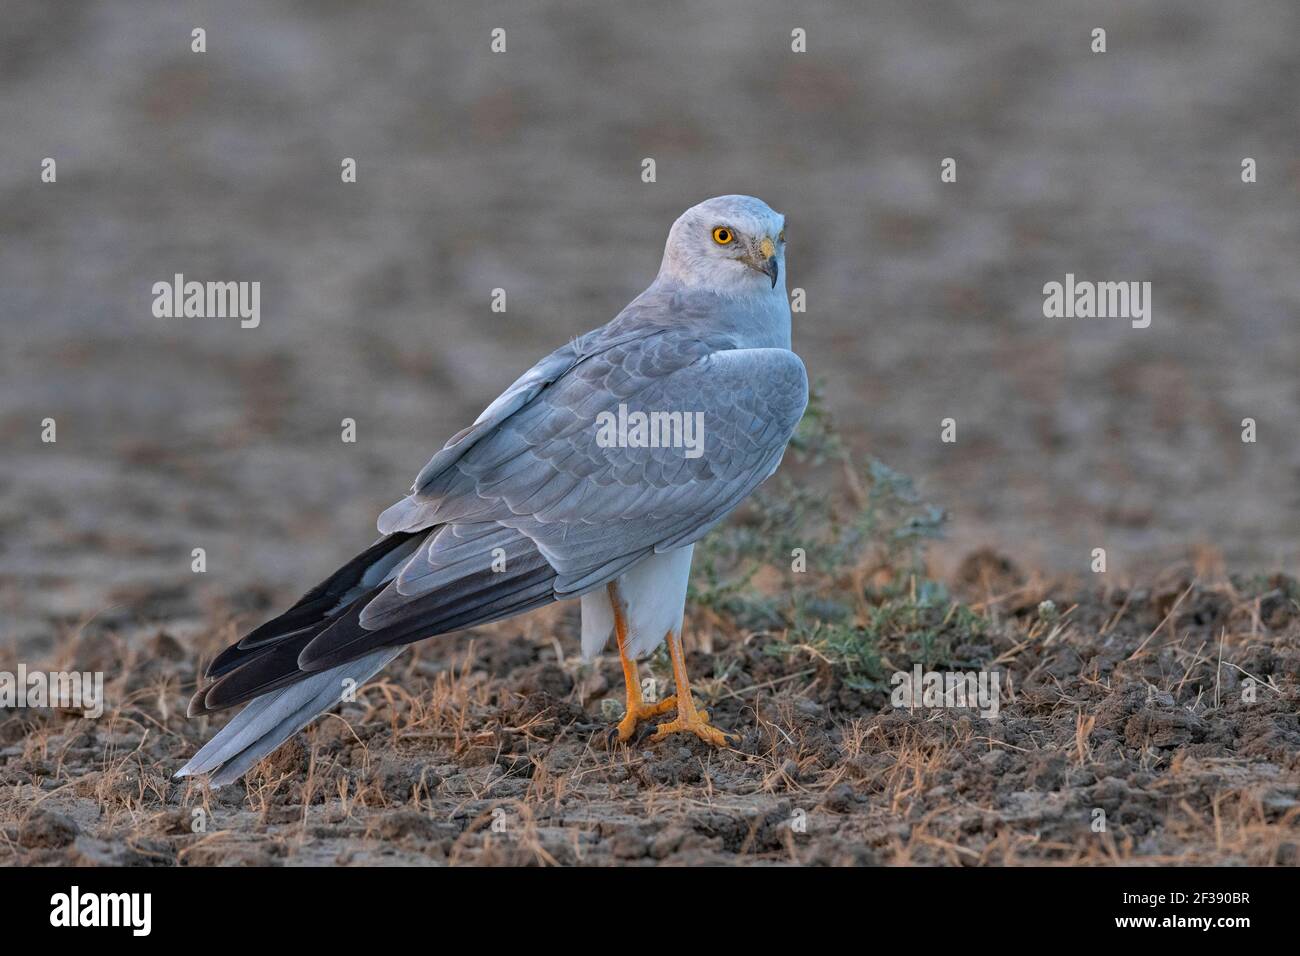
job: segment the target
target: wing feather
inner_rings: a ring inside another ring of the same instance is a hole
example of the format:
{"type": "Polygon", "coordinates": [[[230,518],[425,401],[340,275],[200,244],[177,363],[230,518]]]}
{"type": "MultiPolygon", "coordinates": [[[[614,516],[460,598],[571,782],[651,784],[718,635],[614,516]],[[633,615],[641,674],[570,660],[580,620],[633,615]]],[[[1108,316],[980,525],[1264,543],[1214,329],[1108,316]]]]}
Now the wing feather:
{"type": "Polygon", "coordinates": [[[695,334],[662,322],[616,322],[548,356],[511,386],[471,426],[454,437],[421,471],[409,495],[384,512],[378,524],[386,537],[307,595],[276,623],[262,626],[213,662],[216,682],[195,696],[196,710],[212,710],[251,699],[377,651],[505,617],[600,587],[651,553],[683,547],[701,538],[776,469],[807,402],[807,377],[800,359],[786,348],[736,348],[733,339],[695,334]],[[697,415],[703,424],[700,446],[605,447],[599,439],[599,416],[618,413],[697,415]],[[494,569],[492,559],[504,552],[506,571],[494,569]]]}

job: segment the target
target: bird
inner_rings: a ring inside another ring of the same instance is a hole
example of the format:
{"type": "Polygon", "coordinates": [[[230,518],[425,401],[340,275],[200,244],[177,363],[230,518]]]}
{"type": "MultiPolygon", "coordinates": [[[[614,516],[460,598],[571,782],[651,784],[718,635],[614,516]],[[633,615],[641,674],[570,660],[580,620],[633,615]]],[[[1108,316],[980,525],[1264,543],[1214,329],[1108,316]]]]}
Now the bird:
{"type": "Polygon", "coordinates": [[[187,710],[191,718],[245,705],[175,776],[207,775],[213,787],[231,783],[416,642],[508,618],[565,599],[581,602],[581,652],[588,661],[615,641],[625,678],[626,712],[610,734],[629,742],[642,724],[664,716],[652,739],[684,732],[720,748],[733,740],[692,697],[681,641],[693,546],[776,471],[808,402],[808,375],[791,342],[791,312],[785,286],[785,218],[756,197],[726,194],[689,207],[670,227],[658,275],[613,320],[546,355],[500,394],[471,425],[453,435],[419,472],[409,493],[378,516],[379,538],[278,616],[251,631],[213,658],[187,710]],[[643,700],[637,663],[667,642],[676,693],[660,701],[643,700]]]}

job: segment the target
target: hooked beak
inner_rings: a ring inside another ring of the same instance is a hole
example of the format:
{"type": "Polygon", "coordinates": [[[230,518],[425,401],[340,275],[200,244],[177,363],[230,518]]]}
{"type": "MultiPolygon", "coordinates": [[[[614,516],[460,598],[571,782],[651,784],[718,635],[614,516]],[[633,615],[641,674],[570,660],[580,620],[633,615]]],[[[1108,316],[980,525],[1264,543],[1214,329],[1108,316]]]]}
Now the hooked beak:
{"type": "Polygon", "coordinates": [[[771,281],[771,285],[774,289],[778,280],[779,270],[775,245],[771,238],[763,237],[756,253],[749,263],[755,270],[769,277],[771,281]]]}

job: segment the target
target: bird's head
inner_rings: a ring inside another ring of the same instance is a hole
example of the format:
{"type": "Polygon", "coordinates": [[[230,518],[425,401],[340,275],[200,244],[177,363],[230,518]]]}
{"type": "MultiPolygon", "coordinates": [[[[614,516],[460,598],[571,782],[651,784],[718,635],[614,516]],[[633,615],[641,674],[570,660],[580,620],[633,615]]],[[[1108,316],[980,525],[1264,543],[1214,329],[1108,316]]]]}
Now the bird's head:
{"type": "Polygon", "coordinates": [[[784,289],[785,218],[757,198],[741,195],[729,195],[709,199],[687,210],[676,220],[669,233],[660,274],[688,286],[706,288],[728,295],[745,295],[760,292],[774,293],[779,282],[784,289]]]}

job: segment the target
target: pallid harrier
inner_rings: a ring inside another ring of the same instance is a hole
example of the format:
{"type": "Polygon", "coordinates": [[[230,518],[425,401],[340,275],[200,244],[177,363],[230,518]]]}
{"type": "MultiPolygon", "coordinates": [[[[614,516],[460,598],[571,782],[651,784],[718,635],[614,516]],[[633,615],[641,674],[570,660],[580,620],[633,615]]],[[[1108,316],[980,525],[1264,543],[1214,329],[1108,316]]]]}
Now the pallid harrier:
{"type": "Polygon", "coordinates": [[[614,634],[626,680],[627,711],[616,730],[627,741],[640,721],[676,710],[675,718],[658,726],[655,737],[685,731],[717,745],[728,739],[692,701],[680,637],[693,545],[776,470],[808,400],[805,368],[791,349],[791,316],[784,283],[784,217],[753,197],[734,195],[710,199],[686,211],[672,226],[656,280],[612,321],[543,358],[487,407],[474,424],[452,437],[418,474],[410,495],[387,509],[377,520],[381,538],[278,616],[216,656],[189,707],[190,716],[246,705],[176,776],[212,773],[216,786],[232,781],[397,656],[407,644],[505,618],[563,599],[581,598],[583,655],[598,654],[614,634]],[[677,694],[654,705],[642,700],[635,662],[667,640],[677,694]]]}

